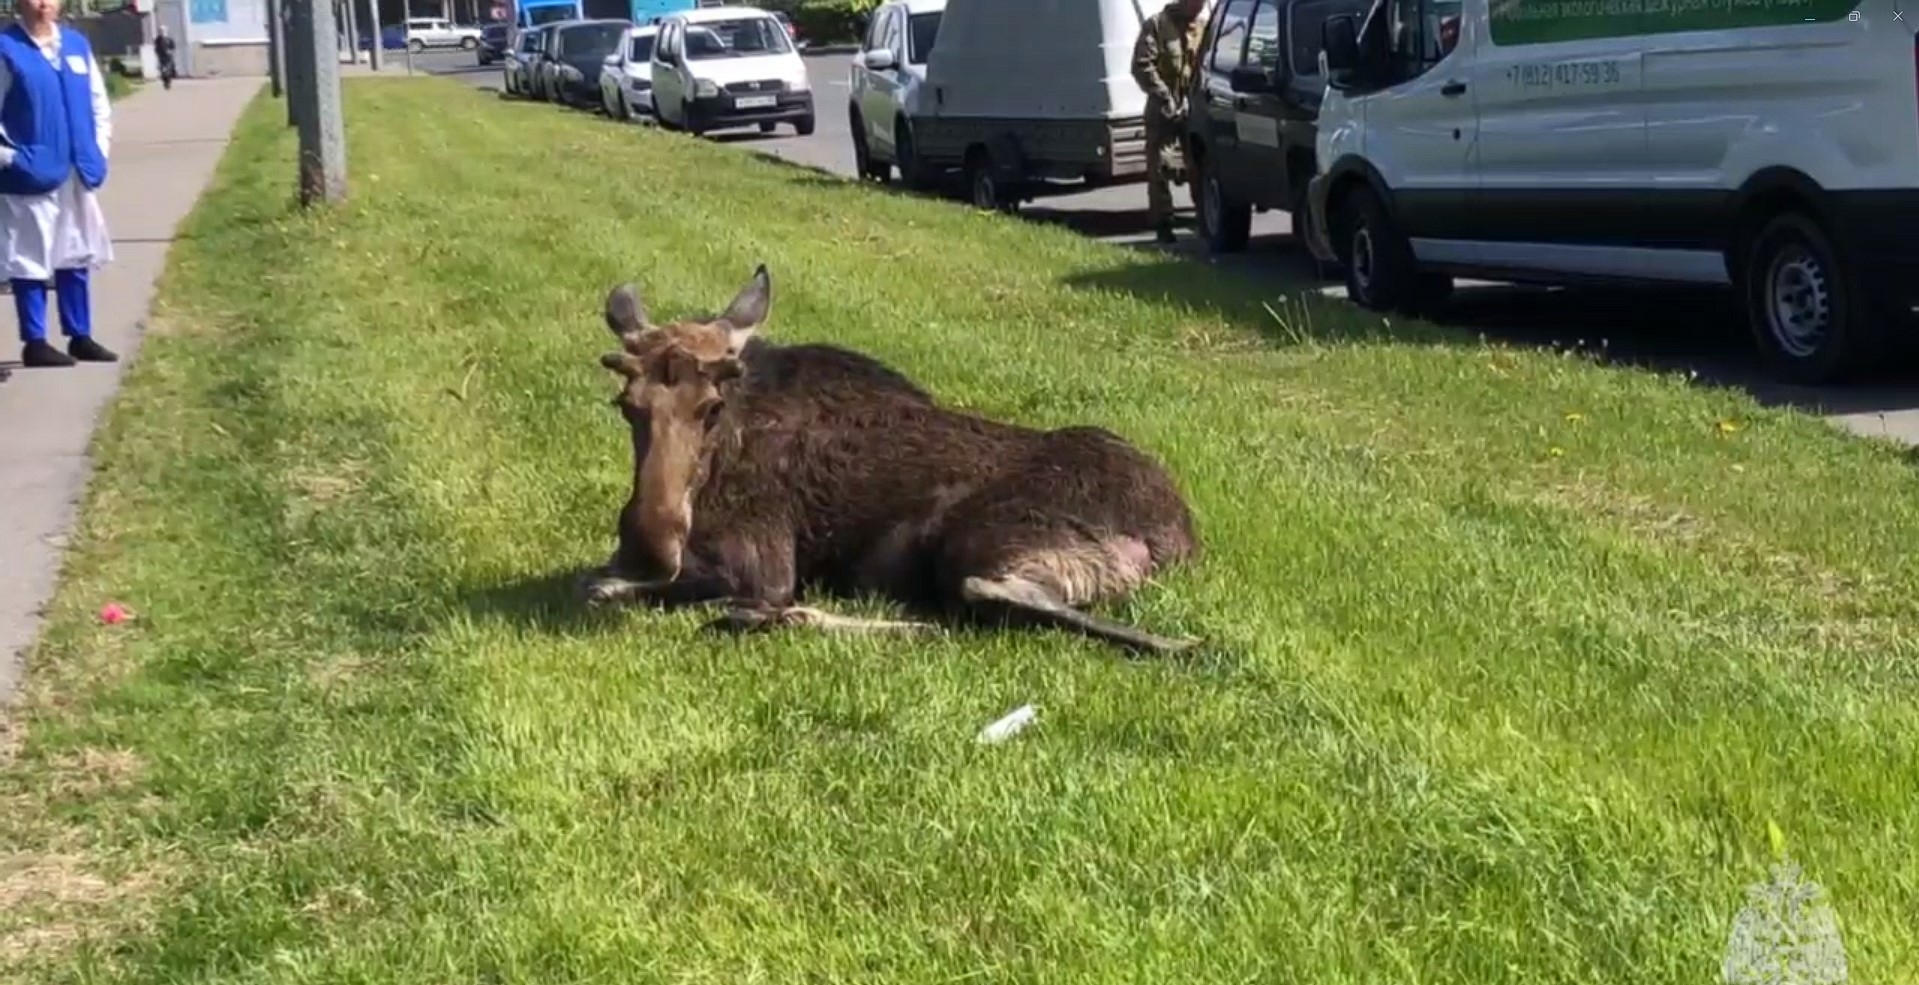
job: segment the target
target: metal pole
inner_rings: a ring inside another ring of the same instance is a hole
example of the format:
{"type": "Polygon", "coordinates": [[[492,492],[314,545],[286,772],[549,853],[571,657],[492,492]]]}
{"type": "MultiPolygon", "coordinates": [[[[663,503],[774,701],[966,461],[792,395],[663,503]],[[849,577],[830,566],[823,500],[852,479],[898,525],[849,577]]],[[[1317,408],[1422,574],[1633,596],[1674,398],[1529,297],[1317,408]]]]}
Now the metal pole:
{"type": "Polygon", "coordinates": [[[300,202],[304,206],[339,203],[347,196],[346,151],[340,88],[340,64],[337,52],[337,37],[331,0],[294,0],[294,19],[291,28],[290,55],[298,61],[297,87],[290,90],[289,102],[300,104],[298,117],[300,202]]]}
{"type": "Polygon", "coordinates": [[[384,64],[383,26],[380,0],[369,0],[371,25],[370,30],[370,69],[375,72],[382,71],[384,64]]]}
{"type": "Polygon", "coordinates": [[[343,0],[346,12],[347,36],[347,49],[350,63],[358,65],[358,26],[355,0],[343,0]]]}
{"type": "Polygon", "coordinates": [[[298,126],[303,107],[299,99],[293,98],[293,94],[302,90],[303,60],[297,56],[297,25],[296,8],[312,2],[312,0],[276,0],[277,10],[273,28],[278,34],[278,51],[275,64],[283,79],[286,94],[287,120],[289,126],[298,126]]]}
{"type": "MultiPolygon", "coordinates": [[[[285,41],[283,29],[284,0],[266,0],[268,30],[270,89],[272,97],[278,98],[284,95],[285,83],[285,70],[284,55],[285,41]]],[[[289,116],[289,126],[293,122],[289,116]]]]}
{"type": "Polygon", "coordinates": [[[408,76],[414,75],[414,68],[413,47],[410,39],[406,37],[408,23],[411,19],[411,0],[402,0],[402,39],[405,52],[404,57],[408,76]]]}

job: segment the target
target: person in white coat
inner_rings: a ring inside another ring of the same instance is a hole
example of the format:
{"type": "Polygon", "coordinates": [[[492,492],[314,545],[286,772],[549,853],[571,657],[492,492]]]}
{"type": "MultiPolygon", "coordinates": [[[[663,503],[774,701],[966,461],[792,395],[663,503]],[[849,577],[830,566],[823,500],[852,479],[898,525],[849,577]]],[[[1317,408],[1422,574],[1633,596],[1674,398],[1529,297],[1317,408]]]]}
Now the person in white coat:
{"type": "Polygon", "coordinates": [[[26,368],[72,366],[76,361],[113,362],[119,357],[91,337],[90,272],[113,260],[111,238],[95,192],[106,180],[111,131],[110,103],[101,69],[84,35],[60,22],[61,0],[14,0],[18,21],[0,32],[0,258],[11,286],[23,347],[21,361],[26,368]],[[52,280],[67,350],[64,354],[47,342],[47,282],[52,280]]]}

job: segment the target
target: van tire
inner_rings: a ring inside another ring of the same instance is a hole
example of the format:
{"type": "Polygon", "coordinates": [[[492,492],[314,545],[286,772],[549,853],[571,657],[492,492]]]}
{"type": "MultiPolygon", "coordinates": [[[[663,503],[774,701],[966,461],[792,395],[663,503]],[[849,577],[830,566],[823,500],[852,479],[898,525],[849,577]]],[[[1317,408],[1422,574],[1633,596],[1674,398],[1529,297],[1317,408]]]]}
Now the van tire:
{"type": "Polygon", "coordinates": [[[1209,251],[1216,254],[1235,253],[1245,249],[1249,241],[1252,212],[1250,204],[1234,201],[1228,195],[1214,165],[1207,156],[1198,157],[1196,199],[1198,225],[1209,251]]]}
{"type": "Polygon", "coordinates": [[[965,176],[968,201],[977,209],[997,211],[1009,215],[1017,212],[1019,202],[1017,191],[1001,175],[989,151],[982,147],[977,147],[968,153],[965,165],[965,176]]]}
{"type": "Polygon", "coordinates": [[[1348,298],[1354,303],[1373,311],[1411,313],[1417,309],[1422,296],[1420,273],[1409,244],[1371,189],[1359,188],[1344,196],[1333,218],[1334,246],[1344,270],[1348,298]]]}
{"type": "Polygon", "coordinates": [[[1786,211],[1770,217],[1748,243],[1739,272],[1739,285],[1750,331],[1769,372],[1785,382],[1806,385],[1835,383],[1861,374],[1881,353],[1884,340],[1873,324],[1874,316],[1856,279],[1820,225],[1802,211],[1786,211]]]}
{"type": "Polygon", "coordinates": [[[794,125],[797,135],[802,137],[814,135],[816,129],[816,118],[810,114],[796,121],[794,125]]]}

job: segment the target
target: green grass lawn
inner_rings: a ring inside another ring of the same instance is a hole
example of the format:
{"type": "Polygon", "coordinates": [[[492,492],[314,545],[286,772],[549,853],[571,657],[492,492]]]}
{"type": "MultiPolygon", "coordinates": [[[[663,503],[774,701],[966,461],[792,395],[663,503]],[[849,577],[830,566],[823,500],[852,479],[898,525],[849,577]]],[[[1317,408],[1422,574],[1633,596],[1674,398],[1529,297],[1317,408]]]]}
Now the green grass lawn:
{"type": "Polygon", "coordinates": [[[1839,913],[1855,984],[1919,981],[1919,714],[1915,472],[1903,454],[1721,390],[1273,297],[1259,282],[1082,240],[1069,232],[837,182],[710,143],[494,100],[449,82],[349,81],[352,204],[329,216],[294,211],[294,138],[277,103],[258,101],[174,251],[148,342],[96,444],[100,469],[0,764],[0,980],[40,983],[1254,982],[1574,985],[1712,982],[1745,887],[1766,877],[1769,820],[1839,913]],[[574,571],[604,559],[631,473],[599,312],[607,288],[631,277],[661,317],[722,305],[762,260],[775,276],[773,338],[842,341],[892,362],[952,404],[1035,425],[1100,423],[1163,456],[1190,494],[1209,554],[1124,607],[1144,627],[1219,643],[1205,662],[1136,661],[1068,636],[959,634],[922,641],[697,635],[701,613],[581,612],[569,590],[574,571]],[[1041,724],[1006,745],[975,746],[979,727],[1030,700],[1041,724]],[[131,607],[132,623],[100,625],[106,601],[131,607]]]}

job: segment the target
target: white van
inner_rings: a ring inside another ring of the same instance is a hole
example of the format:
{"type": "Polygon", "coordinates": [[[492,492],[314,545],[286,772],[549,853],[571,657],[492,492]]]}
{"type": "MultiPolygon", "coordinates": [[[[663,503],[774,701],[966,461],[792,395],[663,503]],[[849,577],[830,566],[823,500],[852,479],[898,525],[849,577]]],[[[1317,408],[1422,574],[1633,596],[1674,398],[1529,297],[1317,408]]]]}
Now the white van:
{"type": "Polygon", "coordinates": [[[925,72],[925,79],[895,155],[903,173],[932,174],[951,168],[963,168],[974,205],[1011,211],[1050,181],[1083,181],[1096,184],[1143,180],[1145,171],[1144,93],[1132,79],[1129,62],[1144,19],[1167,5],[1163,0],[948,0],[925,72]]]}
{"type": "Polygon", "coordinates": [[[1719,285],[1739,292],[1756,344],[1778,377],[1799,383],[1837,381],[1890,352],[1919,306],[1919,8],[1912,0],[1377,0],[1366,18],[1334,17],[1324,25],[1329,88],[1319,119],[1316,175],[1309,192],[1313,254],[1344,265],[1350,298],[1376,310],[1417,311],[1448,292],[1454,275],[1546,284],[1605,282],[1719,285]]]}
{"type": "Polygon", "coordinates": [[[724,6],[683,11],[661,18],[650,61],[654,115],[661,125],[699,135],[714,130],[754,125],[768,134],[780,123],[790,123],[802,137],[814,133],[816,120],[807,69],[785,26],[768,12],[754,7],[724,6]]]}

